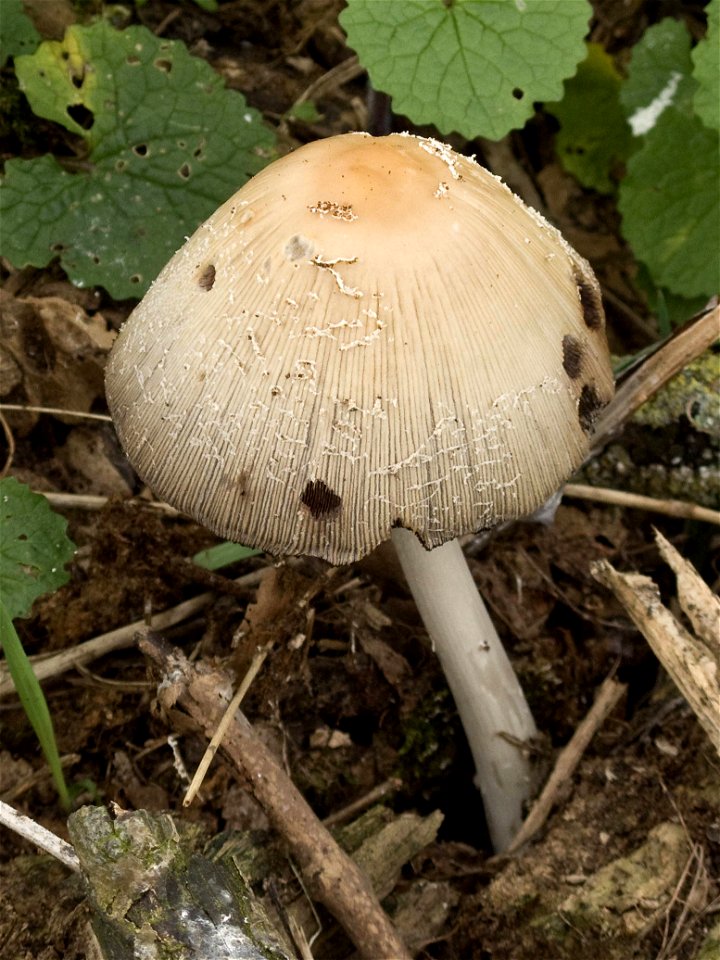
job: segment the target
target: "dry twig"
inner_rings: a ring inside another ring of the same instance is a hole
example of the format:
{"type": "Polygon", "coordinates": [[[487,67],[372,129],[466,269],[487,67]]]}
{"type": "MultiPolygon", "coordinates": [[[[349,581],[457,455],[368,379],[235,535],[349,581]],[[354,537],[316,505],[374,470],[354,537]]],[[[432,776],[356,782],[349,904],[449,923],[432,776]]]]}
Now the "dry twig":
{"type": "Polygon", "coordinates": [[[533,805],[527,817],[508,848],[507,853],[513,853],[529,841],[545,823],[562,789],[572,776],[593,737],[626,691],[627,686],[610,677],[604,681],[590,710],[578,726],[569,742],[559,754],[552,772],[539,796],[533,805]]]}
{"type": "Polygon", "coordinates": [[[621,506],[632,509],[639,509],[670,516],[696,520],[720,525],[720,512],[693,503],[668,499],[660,499],[615,489],[570,483],[563,488],[563,496],[588,500],[621,506]]]}
{"type": "Polygon", "coordinates": [[[720,335],[720,307],[715,306],[687,324],[666,340],[646,359],[621,382],[613,399],[598,420],[594,433],[592,457],[618,434],[637,409],[658,391],[674,376],[713,345],[720,335]]]}
{"type": "Polygon", "coordinates": [[[30,818],[20,813],[8,804],[0,800],[0,823],[54,857],[74,872],[78,872],[80,868],[80,863],[71,845],[30,818]]]}
{"type": "MultiPolygon", "coordinates": [[[[113,651],[133,646],[139,633],[143,633],[150,626],[155,630],[164,630],[183,621],[207,607],[216,596],[211,592],[205,592],[172,608],[154,615],[149,625],[143,620],[128,624],[45,658],[31,658],[33,670],[38,680],[44,680],[59,675],[72,669],[79,665],[88,663],[113,651]]],[[[238,578],[233,582],[247,586],[253,586],[259,583],[271,568],[267,566],[238,578]]],[[[0,698],[14,692],[14,686],[6,668],[0,664],[0,698]]]]}

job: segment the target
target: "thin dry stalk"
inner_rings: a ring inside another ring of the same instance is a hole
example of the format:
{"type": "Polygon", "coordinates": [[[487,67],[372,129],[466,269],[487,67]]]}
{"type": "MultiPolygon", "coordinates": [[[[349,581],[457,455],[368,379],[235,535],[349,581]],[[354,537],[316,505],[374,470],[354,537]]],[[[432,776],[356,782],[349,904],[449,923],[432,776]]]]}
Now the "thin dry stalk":
{"type": "Polygon", "coordinates": [[[592,739],[624,694],[628,686],[609,677],[603,683],[590,710],[578,726],[569,742],[559,754],[551,774],[521,827],[509,846],[507,853],[513,853],[528,842],[541,828],[546,821],[561,792],[577,768],[592,739]]]}
{"type": "Polygon", "coordinates": [[[268,654],[271,646],[267,645],[257,650],[244,677],[226,710],[214,734],[207,747],[183,799],[183,806],[187,807],[192,803],[206,775],[211,763],[221,744],[224,736],[243,700],[250,686],[257,675],[268,654]]]}
{"type": "MultiPolygon", "coordinates": [[[[214,600],[215,594],[211,592],[206,592],[169,609],[153,615],[150,624],[143,620],[137,621],[98,636],[54,655],[43,658],[31,658],[33,670],[38,680],[44,680],[57,676],[82,664],[86,664],[116,650],[123,649],[134,645],[137,635],[146,631],[150,627],[155,630],[164,630],[179,623],[200,612],[214,600]]],[[[236,579],[234,583],[246,586],[256,586],[272,568],[268,567],[259,569],[236,579]]],[[[0,666],[0,698],[14,692],[14,686],[7,670],[0,666]]]]}
{"type": "Polygon", "coordinates": [[[350,819],[363,810],[376,803],[391,793],[397,792],[402,786],[402,781],[398,778],[390,778],[372,789],[365,794],[341,809],[335,811],[322,821],[326,826],[335,825],[350,819]]]}
{"type": "Polygon", "coordinates": [[[0,403],[0,410],[14,411],[19,412],[28,412],[58,416],[63,416],[107,422],[111,422],[112,418],[107,414],[100,414],[83,411],[76,411],[53,407],[22,404],[0,403]]]}
{"type": "MultiPolygon", "coordinates": [[[[78,494],[39,490],[35,491],[42,495],[55,507],[62,509],[100,510],[108,504],[110,498],[102,495],[78,494]]],[[[132,498],[133,499],[122,500],[123,504],[152,509],[173,517],[182,516],[181,512],[161,501],[132,498]]]]}
{"type": "Polygon", "coordinates": [[[689,502],[667,499],[660,499],[610,488],[597,487],[581,484],[566,484],[563,490],[563,496],[616,505],[630,509],[639,509],[669,516],[695,520],[720,525],[720,512],[689,502]]]}
{"type": "Polygon", "coordinates": [[[14,458],[15,448],[15,442],[13,433],[3,414],[0,411],[0,425],[6,438],[7,448],[7,453],[5,462],[0,472],[0,479],[7,475],[11,467],[14,458]]]}
{"type": "Polygon", "coordinates": [[[661,949],[654,960],[670,960],[675,950],[686,937],[692,921],[691,914],[693,910],[692,904],[700,885],[707,881],[707,871],[705,866],[703,848],[698,844],[693,844],[687,861],[670,899],[663,911],[665,918],[661,949]],[[672,918],[672,911],[678,903],[683,904],[679,916],[672,918]],[[682,894],[692,870],[690,888],[682,900],[682,894]]]}

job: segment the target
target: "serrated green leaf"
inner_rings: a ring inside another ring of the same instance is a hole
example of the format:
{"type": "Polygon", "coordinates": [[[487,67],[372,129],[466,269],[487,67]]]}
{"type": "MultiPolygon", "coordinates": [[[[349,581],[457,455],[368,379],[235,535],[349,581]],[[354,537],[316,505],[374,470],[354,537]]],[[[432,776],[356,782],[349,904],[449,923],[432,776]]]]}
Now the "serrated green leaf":
{"type": "Polygon", "coordinates": [[[668,18],[648,28],[642,38],[633,49],[628,78],[621,90],[620,97],[626,116],[634,134],[639,136],[648,132],[667,108],[671,106],[689,111],[695,83],[691,76],[692,69],[690,35],[682,22],[668,18]]]}
{"type": "Polygon", "coordinates": [[[52,510],[46,498],[34,492],[11,476],[0,480],[0,597],[11,619],[27,616],[35,599],[43,594],[54,591],[70,578],[64,567],[74,555],[75,547],[66,535],[67,521],[52,510]]]}
{"type": "Polygon", "coordinates": [[[2,253],[15,265],[45,266],[57,254],[70,278],[79,286],[102,285],[116,298],[140,297],[171,255],[208,215],[266,163],[275,140],[256,110],[249,108],[241,94],[225,89],[221,78],[206,62],[191,56],[181,42],[160,40],[141,26],[118,31],[102,20],[90,27],[71,26],[62,42],[44,42],[33,57],[17,57],[16,67],[20,82],[35,112],[62,125],[85,140],[88,158],[75,163],[71,174],[50,157],[9,161],[0,196],[0,214],[3,218],[2,253]]]}
{"type": "Polygon", "coordinates": [[[391,0],[350,0],[339,18],[351,45],[368,71],[375,88],[393,96],[393,109],[420,124],[433,124],[444,134],[456,131],[467,137],[482,135],[497,140],[513,128],[521,127],[533,112],[533,101],[558,100],[562,94],[562,81],[571,75],[584,55],[583,40],[592,11],[586,0],[391,0]]]}
{"type": "Polygon", "coordinates": [[[631,245],[635,254],[647,267],[656,286],[663,287],[682,297],[710,296],[720,289],[720,261],[716,255],[720,245],[720,184],[717,158],[720,144],[717,131],[707,130],[696,116],[674,108],[665,110],[644,138],[642,148],[629,159],[626,177],[620,186],[619,207],[622,217],[622,232],[631,245]]]}
{"type": "Polygon", "coordinates": [[[694,66],[694,77],[698,84],[694,99],[694,107],[697,114],[706,126],[717,130],[720,126],[720,0],[712,0],[707,8],[708,26],[706,37],[698,43],[692,52],[692,59],[694,66]]]}
{"type": "Polygon", "coordinates": [[[31,53],[41,43],[41,38],[34,25],[25,12],[22,0],[0,0],[0,66],[4,65],[8,58],[31,53]]]}
{"type": "Polygon", "coordinates": [[[556,137],[556,151],[564,167],[585,186],[606,193],[613,192],[615,185],[613,170],[630,155],[632,148],[632,136],[619,101],[619,94],[623,81],[612,59],[599,44],[590,43],[585,61],[580,64],[574,77],[564,82],[564,98],[558,103],[547,103],[544,108],[560,122],[560,129],[556,137]]]}

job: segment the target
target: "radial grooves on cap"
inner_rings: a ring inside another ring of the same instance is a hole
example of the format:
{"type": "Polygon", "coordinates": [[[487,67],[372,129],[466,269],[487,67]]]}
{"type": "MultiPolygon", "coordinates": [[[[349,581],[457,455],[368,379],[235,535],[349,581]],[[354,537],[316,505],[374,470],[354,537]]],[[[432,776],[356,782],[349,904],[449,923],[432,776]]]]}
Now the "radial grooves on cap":
{"type": "Polygon", "coordinates": [[[313,554],[336,564],[352,561],[388,538],[395,522],[413,530],[427,547],[532,511],[572,473],[586,455],[591,421],[612,393],[612,378],[602,331],[601,307],[591,272],[551,226],[521,204],[498,180],[464,156],[422,147],[422,139],[344,136],[310,144],[263,170],[206,222],[170,262],[122,330],[107,367],[107,394],[123,445],[138,472],[155,492],[225,537],[278,554],[313,554]]]}

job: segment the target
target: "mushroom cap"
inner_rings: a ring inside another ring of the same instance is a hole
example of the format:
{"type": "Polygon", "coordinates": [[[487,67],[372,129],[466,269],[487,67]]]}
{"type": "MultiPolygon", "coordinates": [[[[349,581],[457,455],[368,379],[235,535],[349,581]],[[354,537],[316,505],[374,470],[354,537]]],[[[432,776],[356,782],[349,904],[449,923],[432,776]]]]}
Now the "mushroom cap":
{"type": "Polygon", "coordinates": [[[437,140],[402,134],[381,137],[349,133],[309,144],[266,167],[215,212],[175,254],[121,330],[107,365],[107,398],[122,445],[139,475],[159,496],[224,537],[280,555],[312,554],[337,564],[363,557],[400,525],[413,531],[426,547],[527,514],[544,502],[585,459],[594,416],[611,399],[613,386],[599,287],[590,267],[539,214],[525,206],[498,178],[437,140]]]}

